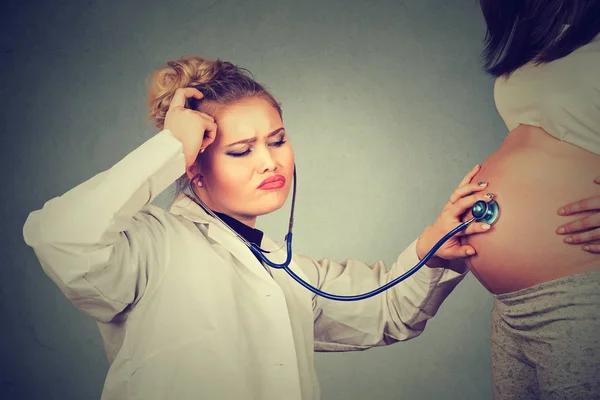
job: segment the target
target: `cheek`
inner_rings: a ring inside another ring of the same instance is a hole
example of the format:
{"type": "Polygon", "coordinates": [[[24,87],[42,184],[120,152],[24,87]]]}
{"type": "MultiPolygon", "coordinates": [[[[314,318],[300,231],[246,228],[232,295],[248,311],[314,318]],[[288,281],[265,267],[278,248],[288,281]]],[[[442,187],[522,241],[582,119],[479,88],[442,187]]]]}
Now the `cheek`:
{"type": "Polygon", "coordinates": [[[281,161],[284,166],[289,169],[289,168],[293,168],[294,162],[294,154],[293,150],[291,146],[290,146],[284,150],[282,154],[282,159],[281,161]]]}
{"type": "Polygon", "coordinates": [[[217,192],[222,196],[233,197],[237,197],[243,194],[251,179],[252,175],[252,169],[246,165],[243,161],[237,160],[232,160],[222,159],[220,160],[216,160],[211,167],[211,184],[213,192],[217,192]]]}

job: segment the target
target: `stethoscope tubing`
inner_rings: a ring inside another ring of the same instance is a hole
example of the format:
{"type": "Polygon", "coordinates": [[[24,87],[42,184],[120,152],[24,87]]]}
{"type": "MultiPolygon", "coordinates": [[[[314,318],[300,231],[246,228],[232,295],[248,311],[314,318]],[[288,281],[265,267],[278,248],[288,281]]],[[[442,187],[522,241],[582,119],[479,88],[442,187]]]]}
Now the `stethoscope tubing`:
{"type": "Polygon", "coordinates": [[[290,232],[286,238],[287,250],[287,257],[285,262],[278,264],[271,261],[253,244],[249,245],[252,252],[270,267],[277,269],[282,269],[288,273],[296,282],[315,294],[330,300],[341,301],[357,301],[369,298],[379,294],[387,290],[410,277],[426,264],[427,262],[435,253],[450,237],[467,228],[469,224],[475,220],[475,217],[468,221],[464,222],[441,238],[423,258],[412,268],[393,280],[378,288],[362,294],[356,295],[338,295],[325,292],[309,284],[292,271],[289,267],[291,262],[292,248],[292,235],[290,232]]]}
{"type": "MultiPolygon", "coordinates": [[[[473,221],[480,220],[488,210],[487,202],[479,201],[473,207],[474,210],[478,205],[478,214],[482,214],[480,218],[472,217],[444,235],[416,265],[393,280],[378,288],[362,294],[354,295],[338,295],[325,292],[313,286],[301,278],[291,270],[290,265],[292,261],[292,233],[296,191],[296,169],[294,165],[293,191],[289,227],[288,232],[285,239],[286,243],[287,256],[285,261],[281,263],[274,263],[267,258],[264,253],[271,253],[272,251],[265,250],[254,244],[249,242],[218,217],[202,201],[193,189],[191,181],[190,184],[190,190],[203,209],[213,217],[222,223],[228,228],[263,262],[269,267],[277,269],[282,269],[294,279],[298,283],[313,293],[327,299],[338,301],[355,301],[367,299],[383,292],[387,290],[410,277],[426,264],[439,248],[450,238],[461,231],[467,228],[473,221]]],[[[494,221],[497,216],[498,209],[496,204],[494,211],[494,221]]]]}

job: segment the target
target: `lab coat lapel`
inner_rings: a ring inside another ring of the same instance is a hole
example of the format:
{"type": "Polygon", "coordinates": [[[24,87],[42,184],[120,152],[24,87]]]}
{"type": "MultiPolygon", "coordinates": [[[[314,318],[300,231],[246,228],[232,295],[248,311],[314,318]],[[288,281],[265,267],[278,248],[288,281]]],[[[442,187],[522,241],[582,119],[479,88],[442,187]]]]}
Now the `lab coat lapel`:
{"type": "MultiPolygon", "coordinates": [[[[287,256],[287,246],[285,242],[282,248],[281,244],[276,243],[269,238],[265,236],[263,238],[263,246],[262,246],[265,250],[280,249],[272,253],[268,253],[267,257],[275,263],[281,264],[286,260],[287,256]]],[[[292,258],[289,268],[297,275],[302,279],[308,282],[308,278],[295,262],[294,262],[292,258]]],[[[274,269],[277,271],[277,275],[284,275],[287,279],[288,275],[287,272],[282,269],[274,269]]]]}
{"type": "Polygon", "coordinates": [[[271,285],[277,285],[273,279],[262,264],[258,260],[247,246],[231,231],[225,226],[204,211],[201,207],[185,194],[181,194],[173,203],[170,210],[171,213],[182,216],[198,224],[203,224],[208,226],[207,233],[208,237],[225,247],[244,267],[248,269],[257,276],[271,285]]]}
{"type": "Polygon", "coordinates": [[[262,264],[258,260],[247,246],[232,232],[225,227],[220,226],[220,222],[214,221],[216,222],[209,222],[208,231],[208,236],[225,247],[233,256],[239,260],[241,264],[262,279],[273,285],[277,284],[273,279],[262,264]]]}

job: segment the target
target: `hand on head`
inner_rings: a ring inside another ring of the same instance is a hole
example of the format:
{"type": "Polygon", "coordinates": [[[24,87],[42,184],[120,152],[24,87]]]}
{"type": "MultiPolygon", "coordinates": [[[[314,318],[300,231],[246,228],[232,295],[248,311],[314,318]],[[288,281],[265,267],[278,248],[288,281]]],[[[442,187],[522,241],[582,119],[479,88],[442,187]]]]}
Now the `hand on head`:
{"type": "Polygon", "coordinates": [[[207,114],[187,108],[185,106],[186,100],[193,97],[199,100],[203,98],[203,94],[195,88],[187,87],[176,90],[165,117],[164,128],[170,130],[174,137],[182,143],[187,169],[194,164],[199,152],[203,152],[216,138],[217,125],[214,121],[214,118],[207,114]]]}

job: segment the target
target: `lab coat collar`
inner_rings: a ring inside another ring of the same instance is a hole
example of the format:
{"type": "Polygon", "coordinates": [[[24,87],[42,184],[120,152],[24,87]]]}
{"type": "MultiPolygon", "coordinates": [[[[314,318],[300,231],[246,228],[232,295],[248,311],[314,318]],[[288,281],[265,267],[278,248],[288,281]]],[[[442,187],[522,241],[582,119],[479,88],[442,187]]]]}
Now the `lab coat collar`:
{"type": "MultiPolygon", "coordinates": [[[[173,202],[170,209],[171,214],[183,217],[197,224],[201,224],[207,226],[207,233],[208,237],[226,247],[241,263],[258,276],[271,284],[276,284],[272,277],[266,269],[258,260],[251,251],[229,228],[225,226],[219,221],[211,216],[199,205],[187,195],[182,193],[173,202]]],[[[286,247],[279,245],[264,235],[261,247],[266,250],[278,250],[268,254],[269,259],[278,264],[286,260],[286,247]]],[[[297,272],[298,268],[292,268],[297,272]]],[[[290,267],[294,266],[293,261],[290,267]]]]}
{"type": "Polygon", "coordinates": [[[174,215],[181,216],[196,223],[205,224],[220,224],[217,220],[204,211],[204,209],[200,206],[187,195],[181,192],[173,202],[169,211],[174,215]]]}

